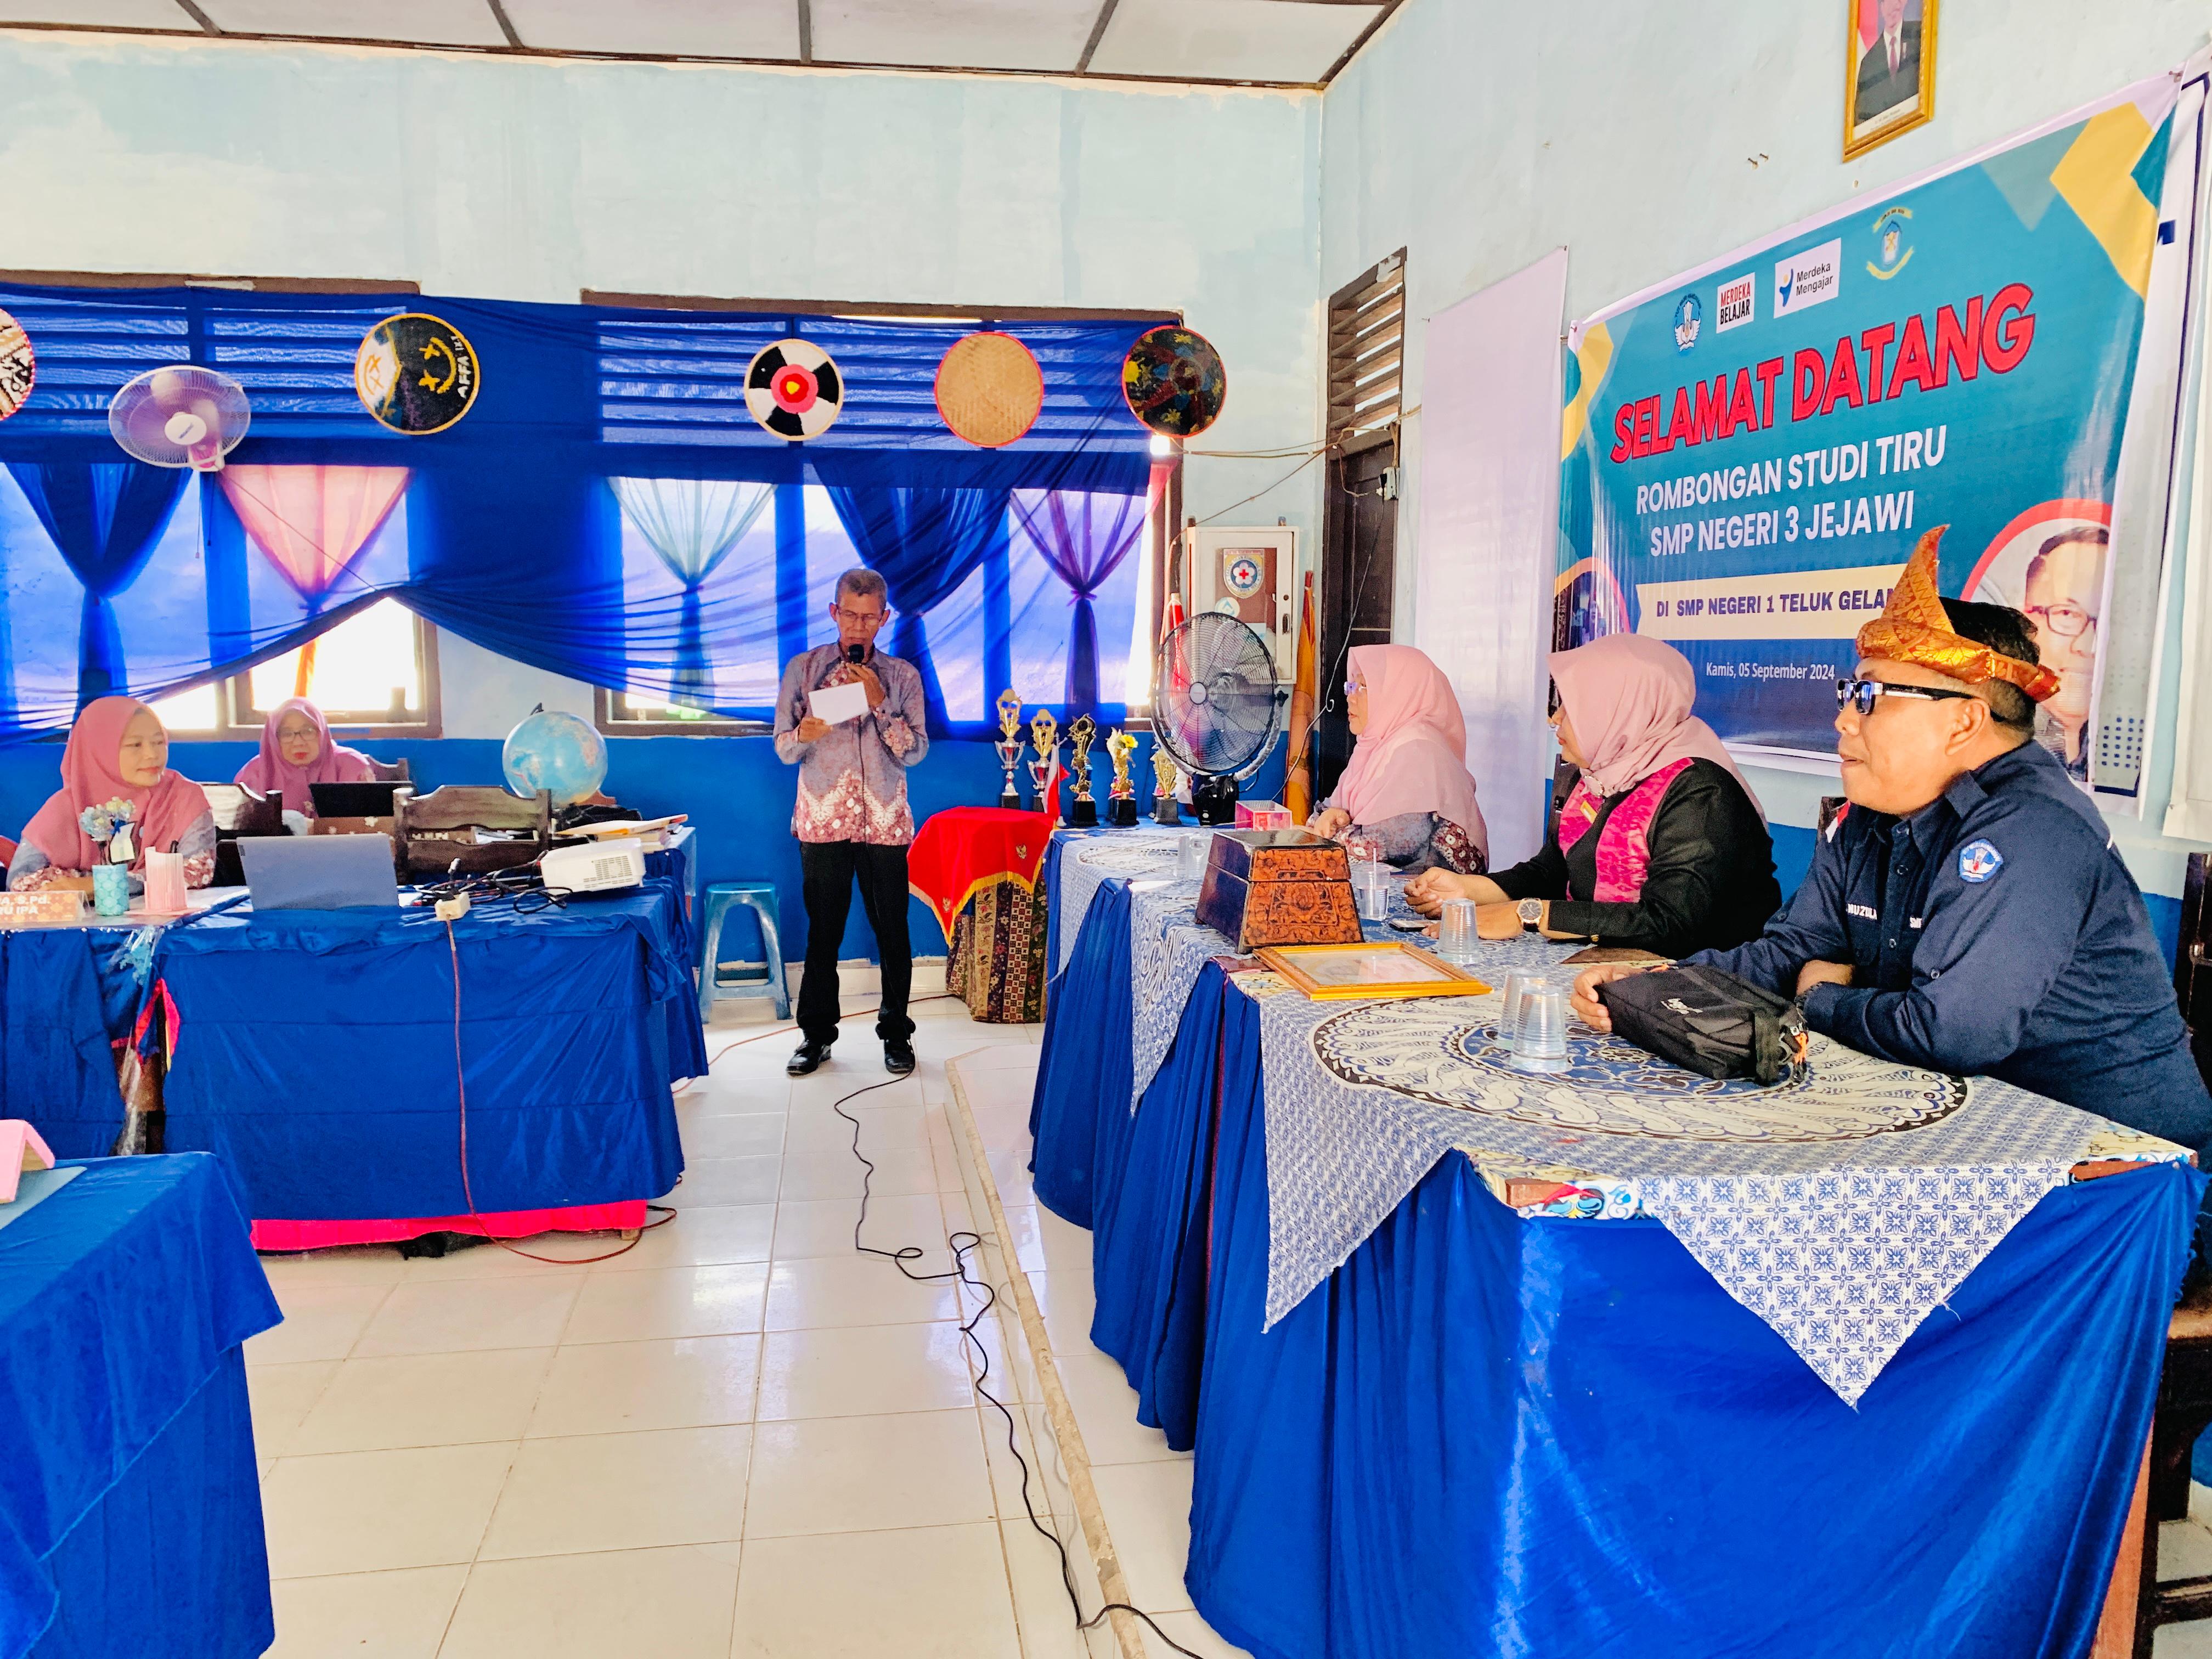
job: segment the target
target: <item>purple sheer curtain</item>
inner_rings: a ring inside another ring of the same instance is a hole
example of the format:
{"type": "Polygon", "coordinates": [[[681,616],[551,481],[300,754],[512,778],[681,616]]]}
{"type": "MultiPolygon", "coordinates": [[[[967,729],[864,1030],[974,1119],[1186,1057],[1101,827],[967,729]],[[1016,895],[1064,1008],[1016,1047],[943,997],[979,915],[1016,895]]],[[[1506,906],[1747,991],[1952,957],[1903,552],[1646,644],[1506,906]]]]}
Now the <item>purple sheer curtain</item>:
{"type": "Polygon", "coordinates": [[[1011,497],[1014,521],[1054,574],[1070,588],[1075,611],[1067,662],[1065,696],[1070,714],[1097,707],[1099,645],[1093,599],[1140,542],[1146,520],[1146,496],[1072,492],[1016,490],[1011,497]]]}

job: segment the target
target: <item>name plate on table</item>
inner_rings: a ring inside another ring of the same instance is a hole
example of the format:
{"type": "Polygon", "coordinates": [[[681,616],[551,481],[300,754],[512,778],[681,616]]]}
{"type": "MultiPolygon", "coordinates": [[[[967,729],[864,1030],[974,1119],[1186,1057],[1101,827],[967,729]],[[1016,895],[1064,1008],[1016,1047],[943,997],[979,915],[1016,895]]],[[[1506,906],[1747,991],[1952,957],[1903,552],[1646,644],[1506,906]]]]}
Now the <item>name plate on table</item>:
{"type": "Polygon", "coordinates": [[[1352,944],[1364,937],[1350,881],[1348,855],[1341,844],[1302,830],[1218,830],[1212,836],[1196,913],[1197,921],[1236,940],[1240,951],[1272,945],[1352,944]]]}
{"type": "Polygon", "coordinates": [[[82,920],[86,895],[78,890],[50,888],[18,892],[0,892],[0,929],[58,924],[72,924],[82,920]]]}

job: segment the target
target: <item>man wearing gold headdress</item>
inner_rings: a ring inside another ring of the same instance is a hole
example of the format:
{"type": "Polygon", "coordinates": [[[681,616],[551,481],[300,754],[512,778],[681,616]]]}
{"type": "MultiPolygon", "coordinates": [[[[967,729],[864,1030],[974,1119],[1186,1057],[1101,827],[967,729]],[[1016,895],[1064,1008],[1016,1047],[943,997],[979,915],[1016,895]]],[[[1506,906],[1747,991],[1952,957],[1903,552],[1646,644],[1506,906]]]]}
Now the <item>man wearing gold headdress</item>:
{"type": "MultiPolygon", "coordinates": [[[[1856,676],[1838,683],[1838,748],[1848,805],[1827,830],[1797,894],[1749,945],[1689,957],[1802,1000],[1807,1025],[1865,1053],[1948,1073],[1988,1074],[2199,1150],[2212,1138],[2212,1100],[2197,1070],[2142,898],[2094,806],[2033,736],[2035,706],[2058,690],[2059,676],[2040,665],[2032,624],[2008,607],[1941,599],[1936,585],[1937,527],[1923,537],[1880,618],[1859,630],[1856,676]]],[[[1601,966],[1577,981],[1576,1011],[1598,1030],[1610,1027],[1594,987],[1626,969],[1601,966]]]]}

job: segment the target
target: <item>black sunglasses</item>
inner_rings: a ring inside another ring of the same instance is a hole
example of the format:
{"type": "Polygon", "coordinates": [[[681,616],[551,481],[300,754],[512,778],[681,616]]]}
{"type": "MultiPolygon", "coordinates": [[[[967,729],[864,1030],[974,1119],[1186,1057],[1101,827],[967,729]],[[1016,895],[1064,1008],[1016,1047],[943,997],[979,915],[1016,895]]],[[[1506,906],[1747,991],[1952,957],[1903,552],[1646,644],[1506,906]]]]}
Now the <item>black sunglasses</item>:
{"type": "Polygon", "coordinates": [[[1859,678],[1839,678],[1835,682],[1838,708],[1854,708],[1863,716],[1872,716],[1878,699],[1884,696],[1932,701],[1975,698],[1975,693],[1963,690],[1893,684],[1879,680],[1859,678]]]}

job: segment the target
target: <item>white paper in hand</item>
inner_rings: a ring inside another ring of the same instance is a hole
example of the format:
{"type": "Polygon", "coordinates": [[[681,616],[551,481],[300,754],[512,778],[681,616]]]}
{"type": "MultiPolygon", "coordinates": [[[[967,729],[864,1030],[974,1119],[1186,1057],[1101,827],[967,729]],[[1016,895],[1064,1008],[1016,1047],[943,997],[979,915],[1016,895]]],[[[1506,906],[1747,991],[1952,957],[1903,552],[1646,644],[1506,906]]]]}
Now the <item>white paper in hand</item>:
{"type": "Polygon", "coordinates": [[[823,687],[812,692],[810,698],[810,711],[814,717],[833,726],[859,719],[868,711],[867,690],[864,685],[855,683],[823,687]]]}

